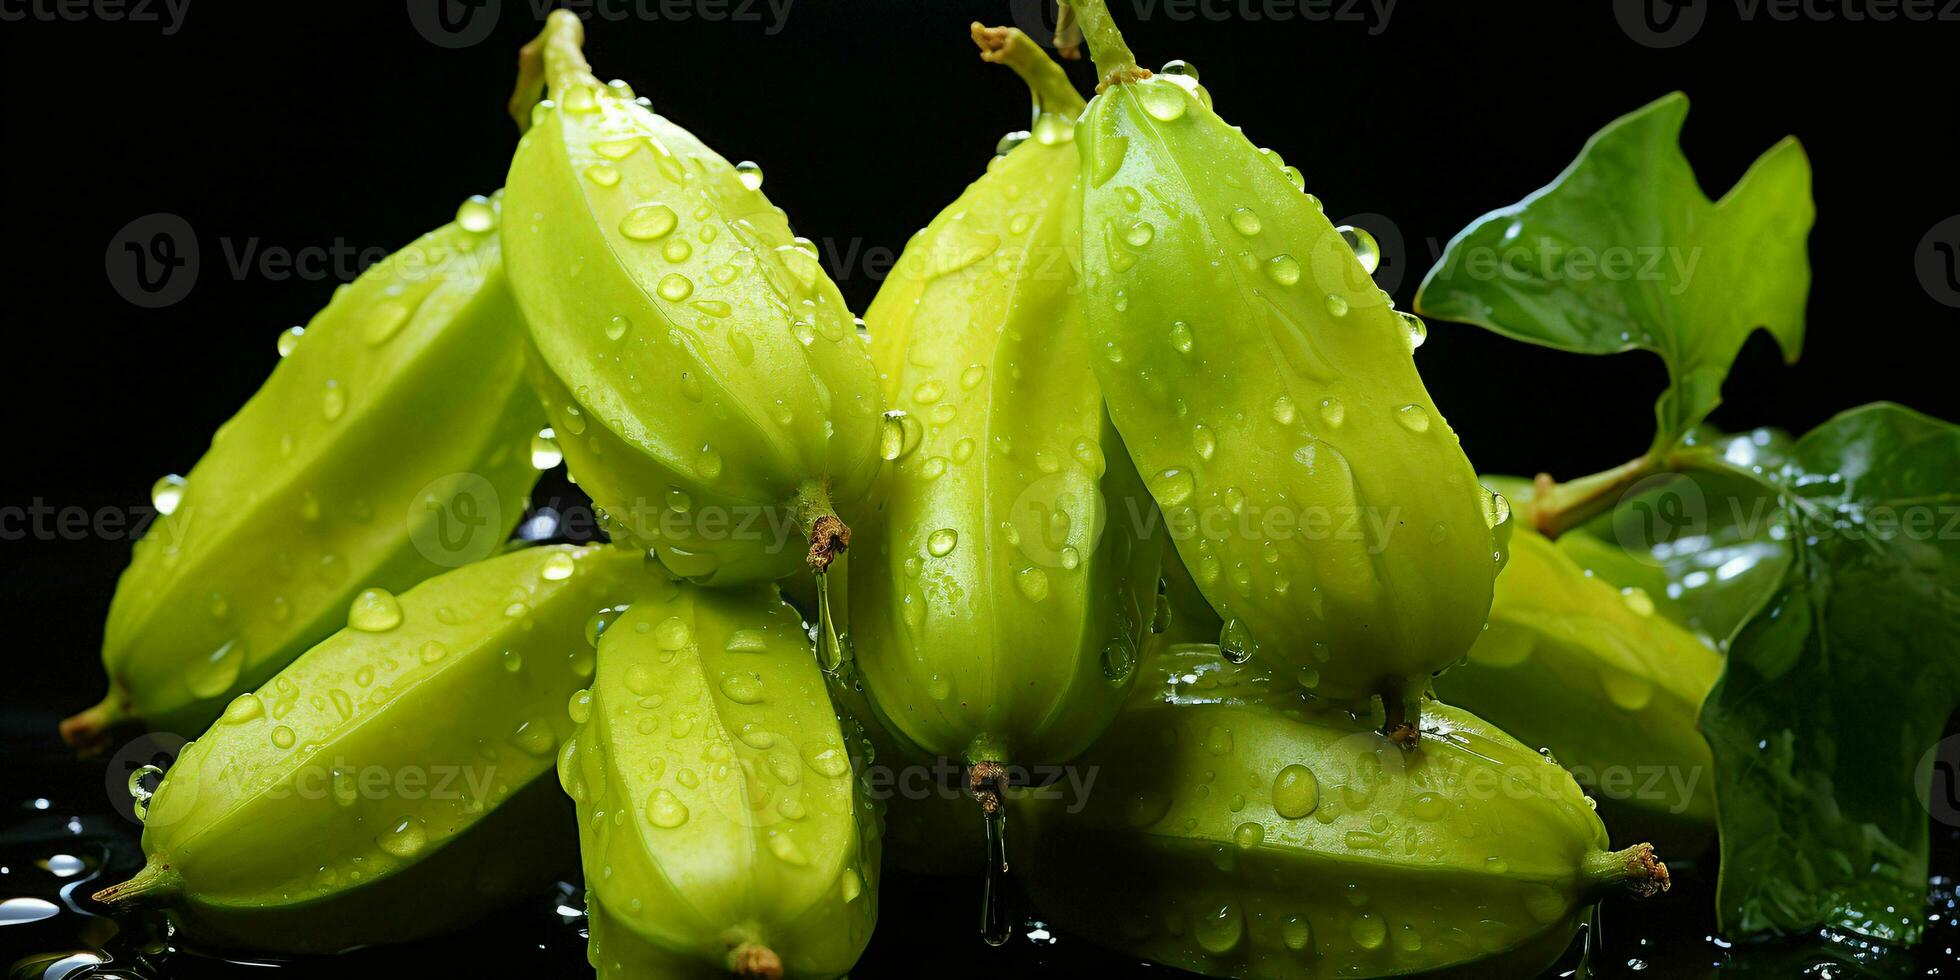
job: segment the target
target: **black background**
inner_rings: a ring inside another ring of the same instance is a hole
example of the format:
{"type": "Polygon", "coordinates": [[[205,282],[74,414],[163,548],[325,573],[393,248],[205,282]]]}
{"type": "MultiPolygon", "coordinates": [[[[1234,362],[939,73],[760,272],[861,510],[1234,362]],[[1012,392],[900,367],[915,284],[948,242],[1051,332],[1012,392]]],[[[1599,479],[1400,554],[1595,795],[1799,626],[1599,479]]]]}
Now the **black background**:
{"type": "MultiPolygon", "coordinates": [[[[235,274],[228,253],[348,249],[376,258],[449,219],[463,197],[499,187],[516,134],[504,111],[517,47],[537,29],[533,0],[491,2],[494,27],[482,42],[449,49],[423,35],[402,0],[309,4],[194,1],[172,34],[161,22],[50,16],[51,1],[0,0],[0,79],[4,79],[4,319],[6,449],[0,453],[0,507],[115,509],[143,505],[157,475],[183,471],[275,363],[275,334],[308,318],[358,267],[348,258],[307,275],[235,274]],[[126,224],[157,212],[182,216],[201,249],[196,284],[174,306],[142,309],[113,289],[104,256],[126,224]]],[[[1221,114],[1301,168],[1331,215],[1385,214],[1408,247],[1382,274],[1405,309],[1437,246],[1475,217],[1546,184],[1608,120],[1677,88],[1695,100],[1684,142],[1706,190],[1719,195],[1781,135],[1796,134],[1813,160],[1819,216],[1811,241],[1814,282],[1803,360],[1789,367],[1760,334],[1745,349],[1713,421],[1729,429],[1768,424],[1803,431],[1845,408],[1880,398],[1960,419],[1948,358],[1955,317],[1915,277],[1913,252],[1934,225],[1960,212],[1960,185],[1947,158],[1960,82],[1951,69],[1960,21],[1847,20],[1860,3],[1811,3],[1835,17],[1773,18],[1770,6],[1701,0],[1706,22],[1685,44],[1660,49],[1636,43],[1605,0],[1490,3],[1402,0],[1385,21],[1301,14],[1328,7],[1246,0],[1117,2],[1117,17],[1145,65],[1180,57],[1197,64],[1221,114]]],[[[1032,18],[1036,0],[793,0],[780,24],[768,6],[599,3],[587,50],[601,77],[621,76],[729,158],[759,161],[770,197],[820,246],[852,307],[862,310],[903,241],[980,173],[1002,133],[1026,126],[1025,89],[1005,70],[978,60],[966,24],[1032,18]],[[756,20],[707,14],[751,9],[756,20]]],[[[1591,359],[1517,344],[1473,328],[1435,322],[1417,365],[1481,471],[1575,475],[1598,470],[1644,450],[1664,372],[1650,354],[1591,359]]],[[[0,701],[10,738],[97,700],[99,628],[129,542],[114,535],[26,534],[15,516],[0,540],[0,701]]]]}

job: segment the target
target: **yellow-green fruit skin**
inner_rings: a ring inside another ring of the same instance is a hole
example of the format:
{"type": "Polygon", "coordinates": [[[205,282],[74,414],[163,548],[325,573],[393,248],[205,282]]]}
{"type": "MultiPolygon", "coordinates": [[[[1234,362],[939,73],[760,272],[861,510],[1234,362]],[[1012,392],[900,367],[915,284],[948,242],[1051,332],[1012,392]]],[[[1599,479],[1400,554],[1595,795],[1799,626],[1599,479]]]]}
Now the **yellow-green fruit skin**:
{"type": "Polygon", "coordinates": [[[238,696],[213,727],[184,749],[150,801],[142,835],[150,873],[164,874],[173,918],[195,942],[225,948],[309,954],[414,939],[457,928],[523,896],[538,894],[577,864],[570,810],[548,777],[559,745],[572,729],[564,704],[593,672],[594,652],[584,637],[587,621],[645,579],[643,556],[611,547],[523,549],[433,578],[399,596],[399,623],[385,630],[346,628],[306,653],[257,691],[238,696]]]}
{"type": "Polygon", "coordinates": [[[1643,594],[1625,594],[1586,572],[1553,542],[1526,528],[1512,538],[1509,562],[1497,580],[1489,627],[1472,648],[1467,662],[1436,679],[1438,695],[1499,725],[1525,743],[1550,749],[1562,764],[1578,772],[1614,818],[1615,831],[1636,830],[1642,838],[1669,836],[1687,844],[1695,827],[1708,828],[1714,819],[1712,752],[1696,726],[1701,704],[1721,672],[1721,656],[1654,610],[1643,594]]]}
{"type": "Polygon", "coordinates": [[[494,554],[521,515],[536,477],[529,444],[545,421],[523,379],[524,328],[504,279],[494,230],[495,202],[476,201],[470,227],[453,223],[423,237],[338,290],[256,394],[214,436],[211,447],[188,474],[173,513],[159,517],[136,546],[111,603],[101,652],[110,683],[104,721],[138,716],[156,730],[201,731],[239,693],[253,689],[343,624],[349,602],[364,587],[404,590],[432,575],[494,554]]]}
{"type": "Polygon", "coordinates": [[[1188,77],[1160,75],[1109,84],[1077,126],[1083,169],[1082,257],[1093,363],[1114,421],[1171,528],[1177,549],[1239,648],[1313,670],[1322,697],[1353,701],[1379,694],[1413,713],[1432,673],[1463,657],[1485,619],[1499,549],[1472,466],[1424,388],[1411,359],[1411,326],[1393,308],[1317,205],[1240,133],[1220,119],[1188,77]]]}
{"type": "Polygon", "coordinates": [[[875,926],[879,859],[875,818],[854,774],[848,745],[799,617],[769,585],[712,591],[678,583],[636,600],[601,636],[597,677],[571,706],[579,727],[558,760],[561,783],[576,803],[591,932],[588,956],[601,978],[725,975],[730,951],[746,945],[773,951],[786,977],[838,977],[855,964],[875,926]]]}
{"type": "Polygon", "coordinates": [[[532,375],[574,477],[608,517],[608,528],[651,547],[674,573],[714,585],[776,579],[797,571],[810,547],[809,529],[800,505],[824,496],[851,519],[878,471],[883,408],[869,358],[841,295],[821,267],[813,244],[793,235],[781,210],[706,144],[612,87],[579,81],[538,112],[512,160],[504,236],[514,290],[529,321],[536,358],[532,375]]]}
{"type": "Polygon", "coordinates": [[[876,521],[867,522],[854,546],[851,619],[857,664],[874,705],[888,728],[927,756],[1032,763],[1064,760],[1087,746],[1114,715],[1130,683],[1153,605],[1161,548],[1156,513],[1104,416],[1068,250],[1076,225],[1075,158],[1066,127],[1048,127],[1051,141],[1030,138],[1001,158],[910,243],[866,315],[889,403],[908,414],[908,448],[881,480],[876,521]]]}
{"type": "Polygon", "coordinates": [[[1014,819],[1023,853],[1016,865],[1041,915],[1060,928],[1125,953],[1205,975],[1253,978],[1388,976],[1465,967],[1474,976],[1532,976],[1551,962],[1575,934],[1581,908],[1611,876],[1606,830],[1569,774],[1468,712],[1431,701],[1424,709],[1425,737],[1413,751],[1303,697],[1293,681],[1224,660],[1215,649],[1178,644],[1154,655],[1117,724],[1075,765],[1099,767],[1087,800],[1016,797],[1014,819]]]}

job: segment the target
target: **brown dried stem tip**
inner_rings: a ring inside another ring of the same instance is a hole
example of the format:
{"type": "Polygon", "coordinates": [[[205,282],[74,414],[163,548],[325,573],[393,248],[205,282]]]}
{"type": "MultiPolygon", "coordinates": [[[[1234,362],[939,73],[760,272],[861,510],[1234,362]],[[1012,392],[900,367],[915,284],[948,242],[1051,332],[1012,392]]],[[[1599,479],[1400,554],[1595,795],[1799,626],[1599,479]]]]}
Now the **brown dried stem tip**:
{"type": "Polygon", "coordinates": [[[984,761],[971,764],[968,769],[968,792],[979,802],[984,813],[991,814],[998,812],[1002,808],[1008,784],[1008,776],[1005,768],[1000,762],[984,761]]]}
{"type": "Polygon", "coordinates": [[[746,941],[729,952],[728,967],[730,973],[738,977],[766,980],[780,980],[783,972],[781,960],[771,949],[756,943],[746,941]]]}
{"type": "Polygon", "coordinates": [[[834,560],[848,549],[851,538],[851,529],[835,514],[826,514],[816,519],[812,527],[807,562],[813,570],[820,574],[826,572],[834,560]]]}

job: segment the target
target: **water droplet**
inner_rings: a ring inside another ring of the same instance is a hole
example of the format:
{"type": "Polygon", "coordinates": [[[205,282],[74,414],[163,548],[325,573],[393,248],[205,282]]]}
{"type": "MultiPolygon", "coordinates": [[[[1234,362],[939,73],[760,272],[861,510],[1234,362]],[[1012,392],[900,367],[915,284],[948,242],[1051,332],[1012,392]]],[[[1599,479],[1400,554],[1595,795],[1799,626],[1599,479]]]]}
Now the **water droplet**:
{"type": "Polygon", "coordinates": [[[1201,423],[1193,427],[1193,449],[1201,460],[1209,461],[1214,455],[1216,448],[1216,439],[1211,429],[1201,423]]]}
{"type": "Polygon", "coordinates": [[[917,447],[923,436],[923,428],[918,421],[902,410],[891,410],[884,414],[881,435],[881,458],[891,462],[909,455],[917,447]]]}
{"type": "Polygon", "coordinates": [[[1355,944],[1365,950],[1373,950],[1379,948],[1386,940],[1386,926],[1380,917],[1372,913],[1363,912],[1358,914],[1351,924],[1350,933],[1355,944]]]}
{"type": "Polygon", "coordinates": [[[1249,627],[1242,621],[1233,617],[1225,623],[1221,631],[1219,640],[1220,652],[1227,660],[1235,664],[1245,663],[1257,650],[1257,645],[1249,627]]]}
{"type": "Polygon", "coordinates": [[[676,795],[664,788],[656,791],[649,800],[646,808],[647,818],[655,827],[663,829],[677,828],[686,822],[689,816],[689,811],[676,795]]]}
{"type": "Polygon", "coordinates": [[[927,546],[928,553],[934,557],[943,557],[953,551],[957,544],[959,534],[954,530],[947,527],[933,531],[928,537],[927,546]]]}
{"type": "Polygon", "coordinates": [[[1317,778],[1312,771],[1303,765],[1291,764],[1283,768],[1276,774],[1270,792],[1271,801],[1276,813],[1287,819],[1300,819],[1313,812],[1317,808],[1319,798],[1317,778]]]}
{"type": "Polygon", "coordinates": [[[337,380],[329,379],[325,385],[322,398],[322,409],[323,417],[328,421],[336,421],[344,412],[346,408],[346,392],[337,380]]]}
{"type": "Polygon", "coordinates": [[[1326,311],[1332,316],[1338,318],[1345,317],[1349,310],[1349,303],[1344,296],[1334,293],[1329,293],[1325,298],[1326,311]]]}
{"type": "Polygon", "coordinates": [[[1238,906],[1230,901],[1200,910],[1193,915],[1192,935],[1202,948],[1213,955],[1223,955],[1235,949],[1244,937],[1244,918],[1238,906]]]}
{"type": "Polygon", "coordinates": [[[472,195],[459,205],[455,218],[457,225],[467,231],[478,234],[486,233],[496,228],[497,216],[496,208],[488,198],[482,195],[472,195]]]}
{"type": "Polygon", "coordinates": [[[385,632],[393,629],[402,623],[403,612],[397,599],[389,590],[378,588],[368,588],[358,594],[350,607],[347,624],[350,628],[365,632],[385,632]]]}
{"type": "Polygon", "coordinates": [[[1249,849],[1257,847],[1263,842],[1265,834],[1264,827],[1255,822],[1246,822],[1239,825],[1234,832],[1234,841],[1237,846],[1243,849],[1249,849]]]}
{"type": "Polygon", "coordinates": [[[174,513],[181,501],[186,484],[185,478],[175,474],[168,474],[156,480],[151,489],[151,500],[158,514],[168,516],[174,513]]]}
{"type": "Polygon", "coordinates": [[[1153,118],[1161,122],[1170,122],[1180,119],[1185,115],[1189,105],[1189,96],[1183,86],[1177,84],[1144,82],[1136,87],[1137,98],[1147,113],[1153,118]]]}
{"type": "Polygon", "coordinates": [[[568,716],[574,724],[582,725],[589,721],[592,714],[593,696],[590,690],[581,689],[571,696],[567,706],[568,716]]]}
{"type": "Polygon", "coordinates": [[[608,188],[616,186],[620,180],[620,171],[611,164],[600,162],[587,167],[584,172],[585,176],[595,184],[608,188]]]}
{"type": "Polygon", "coordinates": [[[749,705],[760,703],[764,698],[762,681],[758,675],[750,672],[735,672],[727,675],[722,679],[721,690],[724,696],[735,703],[749,705]]]}
{"type": "Polygon", "coordinates": [[[1229,220],[1234,229],[1243,236],[1250,237],[1258,234],[1262,231],[1263,225],[1259,215],[1251,209],[1246,207],[1240,207],[1231,213],[1229,220]]]}
{"type": "Polygon", "coordinates": [[[1372,275],[1378,268],[1381,256],[1378,244],[1372,235],[1364,229],[1350,225],[1342,225],[1335,228],[1345,243],[1358,260],[1365,273],[1372,275]]]}
{"type": "Polygon", "coordinates": [[[657,291],[661,297],[673,302],[681,302],[693,293],[693,283],[686,277],[677,273],[670,273],[662,278],[658,284],[657,291]]]}
{"type": "Polygon", "coordinates": [[[277,726],[270,732],[270,740],[278,749],[289,749],[295,744],[296,737],[293,731],[285,726],[277,726]]]}
{"type": "Polygon", "coordinates": [[[185,685],[192,695],[200,699],[219,697],[229,692],[240,676],[246,659],[244,646],[236,640],[228,640],[203,658],[193,663],[185,676],[185,685]]]}
{"type": "Polygon", "coordinates": [[[280,333],[277,339],[277,347],[278,355],[282,358],[289,356],[297,346],[305,332],[305,328],[301,326],[294,326],[280,333]]]}
{"type": "Polygon", "coordinates": [[[1412,432],[1419,433],[1426,432],[1430,427],[1430,417],[1427,411],[1419,405],[1409,404],[1396,409],[1396,419],[1405,428],[1412,432]]]}
{"type": "Polygon", "coordinates": [[[1325,423],[1333,427],[1339,427],[1345,419],[1345,407],[1337,398],[1329,397],[1321,401],[1319,408],[1319,414],[1325,423]]]}
{"type": "Polygon", "coordinates": [[[1140,220],[1131,226],[1124,234],[1124,239],[1129,245],[1139,248],[1147,246],[1154,238],[1154,228],[1149,222],[1140,220]]]}
{"type": "Polygon", "coordinates": [[[764,174],[762,169],[756,162],[744,160],[736,164],[734,169],[744,187],[752,191],[759,190],[764,181],[764,174]]]}
{"type": "MultiPolygon", "coordinates": [[[[1512,509],[1508,499],[1502,494],[1487,489],[1483,491],[1483,508],[1487,526],[1494,531],[1512,519],[1512,509]]],[[[1647,606],[1651,610],[1651,599],[1647,606]]]]}
{"type": "Polygon", "coordinates": [[[636,207],[627,212],[620,222],[619,229],[622,235],[636,241],[650,241],[657,240],[673,232],[678,225],[678,217],[667,205],[657,203],[636,207]]]}
{"type": "Polygon", "coordinates": [[[249,692],[240,695],[229,704],[222,715],[221,721],[226,724],[242,724],[261,718],[264,713],[263,702],[254,694],[249,692]]]}
{"type": "Polygon", "coordinates": [[[534,469],[541,471],[550,469],[560,464],[563,460],[562,452],[555,439],[555,431],[547,427],[533,435],[530,446],[531,464],[534,469]]]}
{"type": "Polygon", "coordinates": [[[1304,193],[1304,178],[1302,172],[1297,168],[1289,165],[1282,168],[1282,173],[1295,190],[1304,193]]]}
{"type": "Polygon", "coordinates": [[[1128,679],[1134,671],[1138,658],[1136,648],[1127,635],[1115,637],[1106,643],[1100,657],[1100,664],[1103,675],[1107,680],[1119,684],[1128,679]]]}
{"type": "Polygon", "coordinates": [[[1312,935],[1310,924],[1304,917],[1293,915],[1285,918],[1282,922],[1281,935],[1282,941],[1288,949],[1297,952],[1305,951],[1311,943],[1312,935]]]}
{"type": "Polygon", "coordinates": [[[1425,322],[1418,316],[1412,313],[1398,311],[1397,314],[1403,322],[1408,347],[1411,352],[1421,347],[1426,341],[1428,333],[1425,322]]]}
{"type": "Polygon", "coordinates": [[[1266,275],[1275,282],[1284,286],[1291,286],[1298,282],[1301,271],[1299,263],[1289,254],[1281,253],[1270,259],[1265,265],[1266,275]]]}
{"type": "Polygon", "coordinates": [[[1295,404],[1289,396],[1279,395],[1272,404],[1271,415],[1274,421],[1283,426],[1290,426],[1297,420],[1297,409],[1295,404]]]}
{"type": "Polygon", "coordinates": [[[1199,72],[1196,66],[1179,58],[1167,62],[1159,69],[1158,74],[1164,75],[1181,76],[1195,82],[1200,78],[1199,72]]]}
{"type": "Polygon", "coordinates": [[[1160,507],[1168,508],[1176,507],[1188,501],[1195,492],[1196,487],[1194,478],[1188,469],[1173,467],[1161,471],[1154,476],[1150,482],[1150,489],[1160,507]]]}
{"type": "Polygon", "coordinates": [[[1015,576],[1015,583],[1020,593],[1031,601],[1040,602],[1049,596],[1049,581],[1046,572],[1037,567],[1030,566],[1019,571],[1015,576]]]}

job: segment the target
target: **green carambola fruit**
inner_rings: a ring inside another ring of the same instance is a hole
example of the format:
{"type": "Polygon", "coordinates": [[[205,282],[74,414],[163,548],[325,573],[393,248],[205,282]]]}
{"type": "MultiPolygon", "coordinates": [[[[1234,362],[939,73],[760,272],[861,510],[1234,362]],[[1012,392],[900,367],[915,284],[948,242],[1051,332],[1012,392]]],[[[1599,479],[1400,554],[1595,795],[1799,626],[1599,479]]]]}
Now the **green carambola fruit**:
{"type": "Polygon", "coordinates": [[[601,634],[595,683],[570,703],[578,728],[559,756],[560,782],[577,803],[591,933],[588,956],[601,978],[714,975],[837,977],[854,965],[875,925],[878,854],[874,817],[854,775],[846,743],[800,619],[770,585],[712,591],[675,582],[659,593],[639,599],[601,634]]]}
{"type": "Polygon", "coordinates": [[[579,18],[559,10],[531,49],[521,105],[540,56],[555,102],[539,105],[512,161],[504,237],[514,290],[528,319],[537,356],[533,376],[573,474],[608,516],[608,527],[651,547],[676,575],[717,584],[784,577],[806,560],[820,571],[848,541],[849,531],[835,510],[862,504],[880,467],[881,406],[872,365],[840,293],[821,268],[813,244],[793,236],[784,216],[760,191],[760,170],[733,166],[690,133],[648,109],[621,83],[600,85],[583,60],[579,18]]]}
{"type": "Polygon", "coordinates": [[[1044,918],[1107,946],[1164,964],[1209,975],[1268,978],[1400,975],[1476,964],[1476,976],[1529,976],[1548,965],[1571,940],[1585,906],[1616,885],[1648,893],[1666,888],[1666,871],[1645,845],[1608,853],[1606,830],[1569,774],[1467,711],[1429,702],[1423,741],[1411,751],[1249,663],[1238,667],[1207,646],[1175,646],[1154,657],[1117,724],[1077,765],[1098,767],[1093,792],[1082,800],[1032,794],[1015,798],[1026,883],[1044,918]]]}
{"type": "Polygon", "coordinates": [[[1113,716],[1129,686],[1154,597],[1161,544],[1144,534],[1156,515],[1104,416],[1067,252],[1074,237],[1076,161],[1069,124],[1081,99],[1035,45],[1003,36],[999,52],[1034,88],[1039,112],[1033,136],[1007,152],[909,244],[866,314],[890,402],[907,413],[905,451],[881,482],[879,518],[867,526],[851,568],[851,633],[864,683],[887,728],[926,754],[982,763],[1062,761],[1087,746],[1113,716]]]}
{"type": "Polygon", "coordinates": [[[193,732],[209,724],[233,696],[255,687],[342,625],[350,600],[364,587],[403,590],[431,575],[493,554],[519,518],[536,477],[528,447],[544,420],[523,380],[523,327],[503,278],[496,241],[497,203],[474,197],[459,210],[457,221],[423,237],[343,286],[305,328],[280,339],[285,355],[261,389],[215,434],[210,448],[181,483],[161,482],[156,495],[160,517],[137,544],[111,604],[101,650],[110,688],[102,703],[62,723],[63,737],[78,747],[99,744],[111,724],[137,718],[156,729],[193,732]]]}
{"type": "Polygon", "coordinates": [[[1227,653],[1278,656],[1329,699],[1385,698],[1392,725],[1407,734],[1431,674],[1462,658],[1484,621],[1499,560],[1498,512],[1424,388],[1410,357],[1421,322],[1393,310],[1347,242],[1297,180],[1218,116],[1190,71],[1154,75],[1137,67],[1100,0],[1071,0],[1106,82],[1077,128],[1083,168],[1082,255],[1093,360],[1114,422],[1169,523],[1179,551],[1210,604],[1224,617],[1227,653]]]}
{"type": "Polygon", "coordinates": [[[258,690],[237,696],[212,728],[184,749],[147,805],[142,841],[149,863],[135,878],[96,895],[113,906],[164,906],[193,938],[219,947],[288,952],[329,952],[357,945],[404,941],[452,929],[525,894],[535,894],[576,863],[569,809],[546,774],[571,727],[564,704],[594,670],[594,651],[583,635],[591,618],[648,580],[639,553],[603,547],[537,547],[482,561],[428,580],[400,596],[366,593],[344,629],[308,652],[258,690]]]}
{"type": "Polygon", "coordinates": [[[1472,648],[1467,663],[1436,679],[1440,697],[1475,712],[1530,745],[1546,747],[1609,807],[1617,830],[1639,829],[1647,836],[1709,825],[1714,820],[1713,759],[1696,725],[1701,705],[1721,671],[1721,657],[1685,630],[1655,613],[1651,600],[1636,590],[1625,594],[1583,570],[1559,546],[1527,528],[1513,537],[1509,562],[1497,580],[1489,627],[1472,648]]]}

